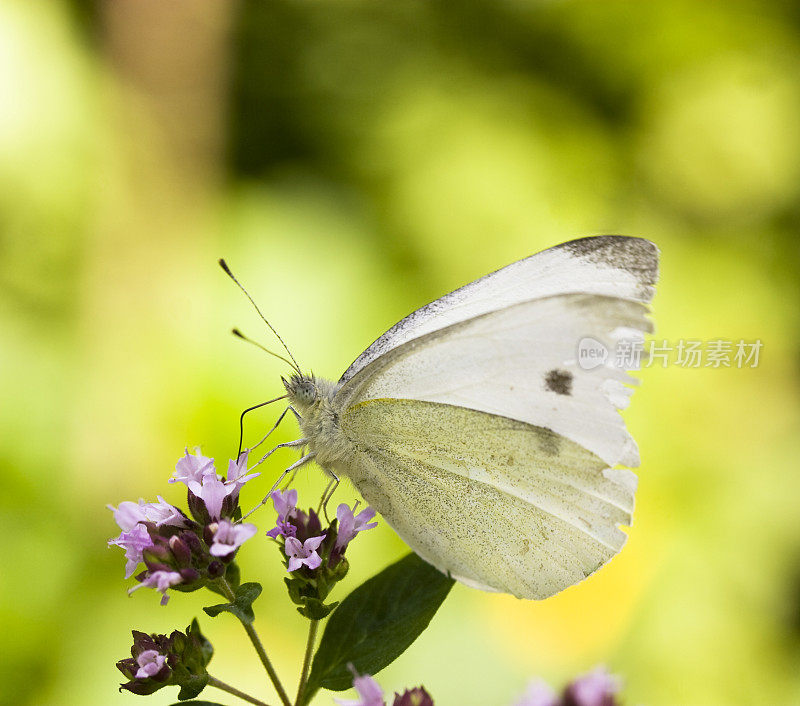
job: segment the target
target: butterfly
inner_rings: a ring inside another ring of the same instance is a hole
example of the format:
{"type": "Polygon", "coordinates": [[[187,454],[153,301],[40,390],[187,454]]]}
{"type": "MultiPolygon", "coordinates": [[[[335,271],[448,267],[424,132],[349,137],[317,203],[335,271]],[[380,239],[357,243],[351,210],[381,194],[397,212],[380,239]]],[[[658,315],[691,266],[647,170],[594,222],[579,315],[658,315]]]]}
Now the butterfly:
{"type": "Polygon", "coordinates": [[[620,361],[610,354],[623,344],[641,348],[645,334],[653,330],[647,311],[658,275],[658,248],[646,239],[621,236],[597,236],[566,242],[499,269],[414,311],[375,340],[335,382],[303,373],[289,352],[295,374],[283,379],[290,410],[296,414],[303,438],[283,445],[308,451],[287,473],[313,460],[338,481],[343,476],[420,557],[463,584],[483,590],[505,592],[521,598],[544,599],[584,579],[621,551],[627,536],[619,526],[631,524],[637,478],[627,467],[639,466],[639,453],[619,411],[627,406],[636,379],[627,372],[638,367],[637,355],[620,361]],[[588,341],[607,355],[584,364],[578,342],[588,341]]]}

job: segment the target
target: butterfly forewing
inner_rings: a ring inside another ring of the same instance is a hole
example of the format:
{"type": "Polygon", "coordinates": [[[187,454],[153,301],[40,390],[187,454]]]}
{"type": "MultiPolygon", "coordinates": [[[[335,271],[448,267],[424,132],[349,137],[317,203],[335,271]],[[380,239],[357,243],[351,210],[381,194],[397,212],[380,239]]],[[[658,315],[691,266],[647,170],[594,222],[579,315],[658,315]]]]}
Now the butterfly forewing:
{"type": "Polygon", "coordinates": [[[652,299],[658,274],[658,250],[652,242],[639,238],[611,235],[583,238],[563,243],[504,267],[464,286],[418,309],[403,319],[376,340],[356,359],[342,376],[340,382],[347,382],[370,363],[403,343],[449,325],[528,300],[565,293],[580,292],[610,296],[646,303],[652,299]]]}
{"type": "Polygon", "coordinates": [[[630,389],[624,385],[636,381],[612,361],[591,370],[582,370],[577,359],[578,342],[588,335],[613,351],[620,336],[642,343],[644,330],[651,328],[643,303],[594,295],[569,294],[524,302],[441,329],[393,349],[361,371],[337,393],[343,406],[378,398],[415,399],[456,405],[508,417],[546,428],[574,440],[610,464],[638,465],[638,452],[617,409],[627,403],[630,389]]]}

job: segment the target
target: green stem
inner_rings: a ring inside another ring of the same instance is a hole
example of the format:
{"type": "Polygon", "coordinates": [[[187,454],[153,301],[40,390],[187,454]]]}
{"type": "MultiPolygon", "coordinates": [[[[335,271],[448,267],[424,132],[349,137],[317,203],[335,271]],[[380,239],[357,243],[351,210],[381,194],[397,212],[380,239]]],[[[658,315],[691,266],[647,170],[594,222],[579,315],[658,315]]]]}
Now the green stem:
{"type": "Polygon", "coordinates": [[[300,679],[296,699],[295,706],[301,706],[301,700],[307,681],[317,632],[319,624],[319,620],[310,620],[308,637],[300,679]]]}
{"type": "MultiPolygon", "coordinates": [[[[291,702],[278,677],[252,624],[240,619],[240,621],[257,653],[284,706],[292,706],[291,702]]],[[[220,579],[220,584],[226,596],[231,603],[235,600],[235,594],[225,579],[220,579]]]]}
{"type": "Polygon", "coordinates": [[[208,685],[217,688],[257,706],[269,706],[264,702],[259,700],[209,675],[208,685]]]}

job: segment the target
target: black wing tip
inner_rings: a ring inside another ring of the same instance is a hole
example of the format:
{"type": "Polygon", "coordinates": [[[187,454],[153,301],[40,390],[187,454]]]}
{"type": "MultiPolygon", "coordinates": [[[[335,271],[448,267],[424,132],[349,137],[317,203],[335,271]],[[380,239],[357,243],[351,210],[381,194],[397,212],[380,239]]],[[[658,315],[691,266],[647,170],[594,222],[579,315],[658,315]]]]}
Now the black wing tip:
{"type": "Polygon", "coordinates": [[[659,248],[651,241],[641,237],[621,235],[602,235],[581,238],[563,243],[555,248],[566,250],[570,255],[591,261],[597,264],[624,270],[634,274],[643,285],[653,285],[657,282],[659,273],[659,248]]]}

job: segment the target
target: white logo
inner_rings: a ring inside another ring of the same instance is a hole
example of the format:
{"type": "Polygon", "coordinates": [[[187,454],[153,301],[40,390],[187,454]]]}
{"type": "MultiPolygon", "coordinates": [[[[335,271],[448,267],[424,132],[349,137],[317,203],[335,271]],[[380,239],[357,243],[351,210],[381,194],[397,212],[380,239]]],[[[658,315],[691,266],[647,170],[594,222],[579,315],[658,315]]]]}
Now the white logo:
{"type": "Polygon", "coordinates": [[[590,337],[585,337],[580,340],[577,347],[577,357],[579,366],[585,370],[591,370],[606,363],[609,355],[608,349],[602,342],[590,337]]]}

